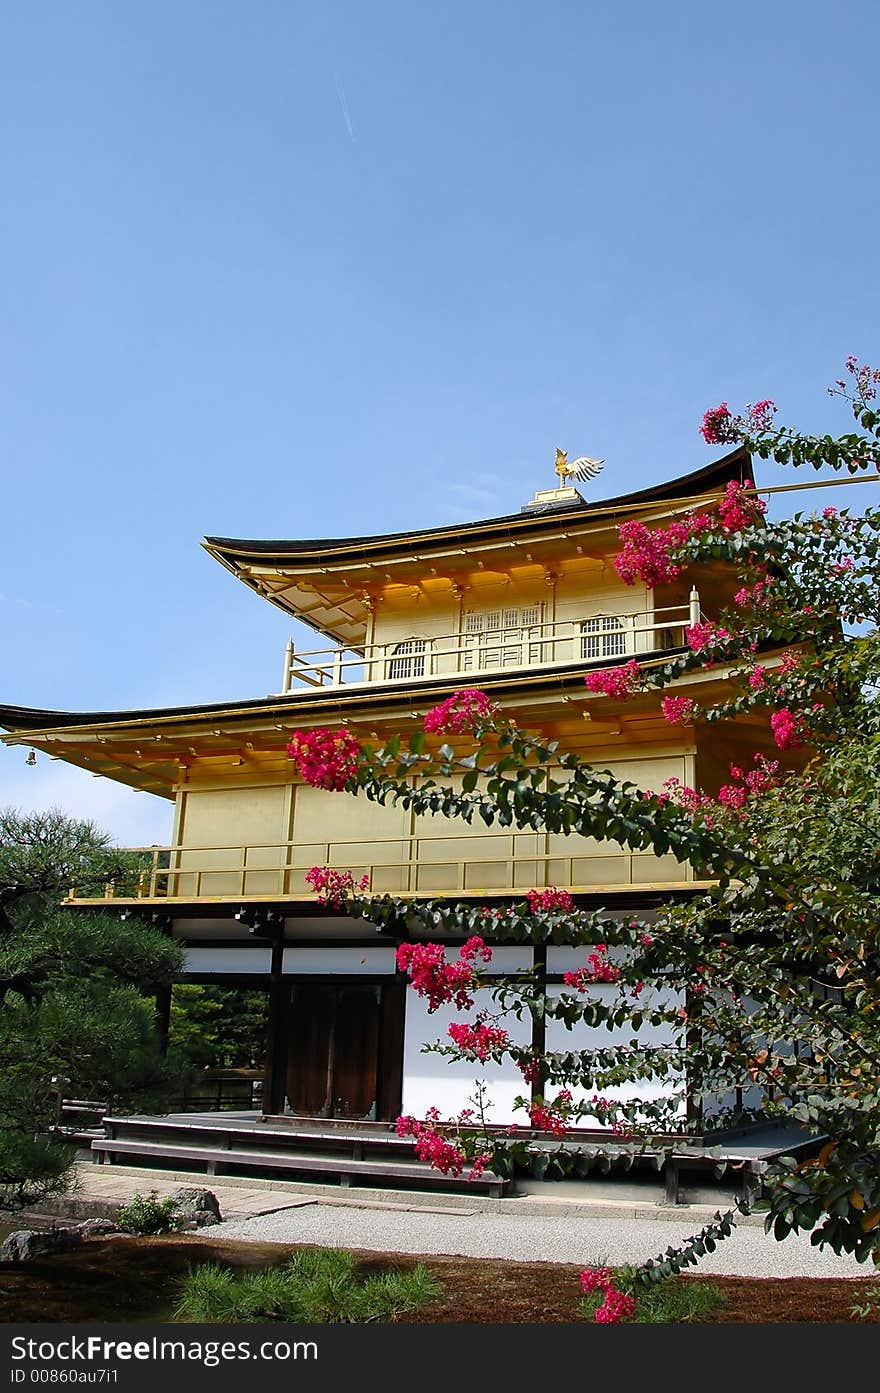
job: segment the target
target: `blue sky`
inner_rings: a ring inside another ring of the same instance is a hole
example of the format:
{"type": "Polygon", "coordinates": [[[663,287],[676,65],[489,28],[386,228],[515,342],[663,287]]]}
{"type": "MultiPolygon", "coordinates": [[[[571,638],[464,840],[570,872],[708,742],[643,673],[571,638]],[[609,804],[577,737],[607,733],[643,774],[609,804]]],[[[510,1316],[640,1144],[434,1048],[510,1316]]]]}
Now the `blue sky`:
{"type": "MultiPolygon", "coordinates": [[[[809,430],[845,430],[848,416],[823,393],[849,352],[877,360],[877,48],[880,8],[871,0],[824,4],[589,3],[346,3],[51,0],[43,6],[4,6],[0,75],[0,474],[5,522],[0,581],[0,701],[65,709],[120,709],[261,695],[278,689],[289,620],[240,586],[198,547],[203,534],[293,538],[389,531],[514,511],[552,478],[554,446],[606,457],[600,493],[617,493],[695,469],[715,456],[696,431],[706,406],[774,397],[785,418],[809,430]]],[[[22,750],[0,750],[0,802],[27,808],[54,803],[98,819],[123,842],[167,840],[171,805],[43,759],[27,769],[22,750]]],[[[760,468],[761,483],[782,482],[782,471],[760,468]]]]}

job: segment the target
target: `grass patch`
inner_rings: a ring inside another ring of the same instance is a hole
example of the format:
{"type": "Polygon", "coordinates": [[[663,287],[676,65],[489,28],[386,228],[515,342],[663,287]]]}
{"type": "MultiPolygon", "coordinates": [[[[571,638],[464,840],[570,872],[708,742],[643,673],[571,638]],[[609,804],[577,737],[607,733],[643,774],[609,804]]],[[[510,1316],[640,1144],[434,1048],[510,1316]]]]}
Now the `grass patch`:
{"type": "MultiPolygon", "coordinates": [[[[727,1298],[722,1289],[713,1283],[675,1276],[648,1286],[634,1280],[633,1270],[625,1267],[617,1270],[614,1275],[614,1285],[617,1290],[634,1298],[636,1303],[635,1311],[628,1319],[628,1323],[696,1323],[712,1321],[718,1311],[727,1304],[727,1298]]],[[[579,1310],[584,1319],[593,1321],[597,1309],[604,1301],[604,1291],[598,1290],[584,1296],[579,1303],[579,1310]]],[[[605,1263],[596,1263],[596,1267],[606,1267],[605,1263]]]]}
{"type": "Polygon", "coordinates": [[[862,1301],[853,1305],[851,1309],[852,1317],[857,1320],[866,1321],[876,1321],[880,1315],[880,1276],[873,1280],[872,1286],[865,1291],[862,1301]]]}
{"type": "Polygon", "coordinates": [[[344,1249],[303,1248],[285,1264],[240,1274],[214,1263],[200,1264],[184,1277],[174,1315],[176,1320],[212,1323],[279,1321],[298,1323],[361,1323],[389,1321],[426,1305],[441,1293],[440,1282],[421,1264],[406,1270],[392,1269],[363,1276],[352,1254],[344,1249]]]}

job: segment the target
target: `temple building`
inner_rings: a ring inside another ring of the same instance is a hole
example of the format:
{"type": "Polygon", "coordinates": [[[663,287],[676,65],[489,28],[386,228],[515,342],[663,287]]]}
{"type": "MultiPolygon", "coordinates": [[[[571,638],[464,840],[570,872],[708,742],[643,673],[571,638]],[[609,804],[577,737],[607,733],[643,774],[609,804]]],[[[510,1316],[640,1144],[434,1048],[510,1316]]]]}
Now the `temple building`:
{"type": "MultiPolygon", "coordinates": [[[[426,711],[462,687],[478,687],[518,722],[641,787],[658,791],[668,779],[716,792],[733,761],[747,763],[756,749],[772,754],[757,720],[689,728],[664,721],[657,691],[646,691],[621,704],[587,690],[586,673],[634,659],[649,667],[685,649],[684,627],[716,616],[731,599],[735,575],[724,563],[694,565],[682,578],[654,589],[623,584],[614,567],[620,523],[632,518],[657,527],[720,499],[729,481],[752,484],[751,459],[739,448],[710,466],[640,492],[588,502],[565,478],[509,516],[397,534],[316,540],[205,539],[206,551],[251,590],[315,631],[307,650],[288,644],[278,693],[196,706],[114,712],[72,712],[0,707],[5,739],[174,802],[171,846],[154,848],[136,886],[109,886],[102,899],[70,894],[70,912],[113,911],[151,916],[186,946],[186,981],[266,989],[271,1005],[262,1108],[266,1116],[390,1122],[402,1112],[420,1116],[434,1104],[444,1116],[467,1104],[475,1067],[420,1052],[423,1044],[444,1035],[450,1016],[442,1010],[432,1015],[395,967],[396,941],[317,901],[305,875],[316,864],[366,877],[370,892],[510,903],[533,887],[564,886],[580,905],[622,914],[698,892],[691,870],[674,859],[575,836],[471,825],[314,788],[300,782],[285,748],[294,729],[343,726],[370,744],[420,727],[426,711]]],[[[552,993],[577,956],[569,949],[514,946],[497,942],[491,972],[539,966],[552,993]]],[[[515,1068],[492,1065],[486,1071],[496,1122],[507,1123],[524,1080],[515,1068]]],[[[718,666],[679,678],[673,691],[708,702],[719,699],[728,674],[718,666]]],[[[581,1037],[548,1020],[543,1047],[577,1048],[581,1037]]],[[[529,1018],[509,1024],[514,1040],[530,1043],[529,1018]]]]}

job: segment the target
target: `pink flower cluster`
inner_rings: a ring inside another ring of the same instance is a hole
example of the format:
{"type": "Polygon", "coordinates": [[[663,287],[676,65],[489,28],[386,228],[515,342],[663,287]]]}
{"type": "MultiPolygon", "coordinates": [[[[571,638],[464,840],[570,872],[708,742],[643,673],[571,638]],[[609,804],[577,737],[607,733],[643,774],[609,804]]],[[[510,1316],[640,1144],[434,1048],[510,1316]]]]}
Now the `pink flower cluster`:
{"type": "Polygon", "coordinates": [[[473,936],[461,947],[458,960],[451,963],[447,962],[442,945],[433,943],[423,944],[402,944],[398,947],[396,961],[398,969],[409,973],[415,991],[428,999],[428,1009],[431,1013],[444,1003],[452,1001],[457,1009],[466,1010],[473,1005],[472,992],[477,984],[477,970],[475,960],[480,957],[485,964],[491,960],[492,951],[480,936],[473,936]]]}
{"type": "Polygon", "coordinates": [[[618,1290],[615,1285],[613,1272],[607,1268],[589,1268],[580,1273],[581,1290],[587,1295],[599,1290],[604,1293],[604,1300],[596,1310],[594,1318],[596,1323],[618,1323],[634,1314],[636,1307],[635,1298],[618,1290]]]}
{"type": "Polygon", "coordinates": [[[733,426],[734,419],[726,402],[722,402],[717,407],[708,409],[705,413],[700,428],[700,432],[707,444],[730,443],[736,439],[735,430],[733,426]]]}
{"type": "Polygon", "coordinates": [[[779,671],[781,675],[786,676],[793,674],[798,668],[800,664],[800,654],[794,651],[790,651],[783,654],[779,664],[779,671]]]}
{"type": "Polygon", "coordinates": [[[532,889],[527,892],[527,899],[530,913],[545,911],[560,910],[566,912],[573,912],[576,907],[571,895],[567,890],[558,889],[554,886],[543,890],[532,889]]]}
{"type": "Polygon", "coordinates": [[[671,696],[662,699],[661,707],[664,718],[670,723],[687,725],[693,723],[696,704],[691,698],[671,696]]]}
{"type": "Polygon", "coordinates": [[[700,814],[709,828],[715,824],[714,812],[719,807],[741,812],[751,798],[756,797],[774,785],[779,765],[778,761],[767,760],[763,755],[755,754],[754,767],[747,771],[735,765],[730,765],[731,783],[723,785],[719,790],[717,803],[707,794],[682,784],[676,777],[665,781],[664,788],[667,792],[658,796],[662,801],[671,800],[693,815],[700,814]]]}
{"type": "Polygon", "coordinates": [[[769,602],[768,592],[771,584],[770,580],[758,580],[754,584],[740,588],[733,596],[733,603],[739,608],[760,608],[769,602]]]}
{"type": "Polygon", "coordinates": [[[539,1082],[541,1075],[540,1065],[536,1059],[517,1060],[517,1065],[526,1083],[533,1084],[539,1082]]]}
{"type": "MultiPolygon", "coordinates": [[[[618,1106],[615,1100],[594,1094],[591,1101],[597,1111],[597,1119],[601,1122],[610,1122],[610,1129],[613,1135],[620,1137],[625,1137],[629,1136],[622,1122],[615,1115],[618,1106]]],[[[644,985],[639,983],[640,988],[644,985]]]]}
{"type": "Polygon", "coordinates": [[[504,1029],[487,1025],[483,1016],[478,1016],[473,1025],[465,1023],[453,1023],[449,1025],[448,1034],[453,1041],[463,1052],[472,1054],[484,1062],[493,1051],[506,1049],[510,1043],[508,1034],[504,1029]]]}
{"type": "Polygon", "coordinates": [[[672,559],[671,553],[683,547],[691,537],[713,527],[713,518],[707,514],[698,514],[670,524],[667,528],[650,529],[637,520],[629,520],[619,527],[619,536],[623,546],[615,560],[615,568],[624,583],[632,585],[641,580],[650,588],[669,582],[680,574],[682,567],[672,559]]]}
{"type": "Polygon", "coordinates": [[[755,755],[754,760],[754,768],[747,772],[735,765],[730,766],[731,779],[735,782],[721,786],[718,795],[718,801],[722,806],[737,810],[742,809],[749,797],[761,794],[775,784],[779,761],[770,761],[761,755],[755,755]]]}
{"type": "Polygon", "coordinates": [[[641,684],[641,674],[639,664],[634,658],[625,664],[615,667],[598,669],[587,674],[584,680],[588,691],[601,693],[618,700],[626,700],[641,684]]]}
{"type": "MultiPolygon", "coordinates": [[[[713,807],[713,800],[706,794],[682,783],[677,777],[671,777],[665,781],[663,787],[665,792],[658,796],[658,801],[665,802],[669,801],[683,808],[692,815],[705,812],[713,807]]],[[[709,825],[712,825],[710,816],[709,825]]]]}
{"type": "Polygon", "coordinates": [[[747,417],[749,429],[753,432],[758,433],[768,432],[773,429],[773,418],[778,410],[775,404],[771,399],[766,399],[747,406],[747,417]]]}
{"type": "Polygon", "coordinates": [[[326,728],[317,728],[310,730],[294,731],[286,750],[304,781],[312,786],[340,792],[356,773],[361,751],[359,743],[351,733],[343,730],[333,731],[326,728]]]}
{"type": "MultiPolygon", "coordinates": [[[[851,354],[846,358],[846,370],[853,378],[857,398],[864,402],[874,399],[877,394],[877,384],[880,384],[880,369],[874,369],[867,364],[861,364],[856,356],[851,354]]],[[[845,392],[846,384],[843,380],[837,380],[836,385],[845,392]]],[[[833,393],[833,389],[828,389],[833,393]]]]}
{"type": "Polygon", "coordinates": [[[544,1131],[557,1136],[563,1136],[567,1131],[573,1105],[573,1097],[570,1090],[562,1089],[552,1103],[537,1101],[529,1106],[528,1111],[531,1125],[535,1130],[544,1131]]]}
{"type": "Polygon", "coordinates": [[[621,978],[621,970],[609,962],[607,955],[608,949],[606,944],[600,942],[588,957],[588,966],[564,974],[564,983],[580,991],[585,991],[590,985],[598,983],[614,983],[621,978]]]}
{"type": "Polygon", "coordinates": [[[766,504],[749,490],[749,486],[732,481],[727,484],[724,497],[719,505],[718,514],[723,530],[728,533],[741,531],[757,523],[766,512],[766,504]]]}
{"type": "MultiPolygon", "coordinates": [[[[446,1137],[440,1129],[440,1117],[437,1108],[430,1108],[423,1123],[410,1116],[400,1116],[396,1123],[397,1135],[403,1137],[411,1136],[414,1140],[416,1154],[420,1160],[427,1161],[433,1168],[456,1177],[460,1176],[468,1162],[468,1156],[464,1150],[446,1137]]],[[[468,1179],[473,1180],[480,1176],[491,1160],[489,1153],[482,1152],[473,1158],[468,1179]]],[[[467,1112],[460,1115],[459,1122],[466,1120],[471,1114],[467,1112]]]]}
{"type": "Polygon", "coordinates": [[[477,689],[460,689],[426,713],[424,720],[424,730],[430,734],[459,734],[473,730],[477,723],[491,722],[498,713],[499,708],[485,693],[477,689]]]}
{"type": "Polygon", "coordinates": [[[767,668],[763,665],[757,664],[748,672],[748,686],[753,691],[761,691],[765,687],[767,668]]]}
{"type": "Polygon", "coordinates": [[[688,646],[694,653],[699,653],[707,649],[712,649],[731,638],[731,634],[726,628],[716,625],[711,621],[705,621],[686,627],[685,632],[685,638],[688,646]]]}
{"type": "Polygon", "coordinates": [[[775,403],[769,399],[765,399],[747,406],[745,417],[732,415],[726,402],[706,411],[699,430],[707,444],[735,443],[742,434],[767,432],[773,429],[773,419],[777,410],[775,403]]]}
{"type": "Polygon", "coordinates": [[[620,540],[623,545],[615,560],[615,566],[620,577],[628,585],[641,580],[650,588],[672,581],[681,573],[682,566],[672,555],[681,550],[692,537],[719,527],[725,534],[738,531],[757,522],[766,510],[766,505],[749,490],[751,486],[730,481],[718,506],[717,516],[708,513],[694,514],[674,522],[665,528],[649,529],[645,524],[633,519],[622,524],[619,529],[620,540]]]}
{"type": "Polygon", "coordinates": [[[792,749],[801,747],[805,742],[807,730],[803,717],[794,713],[787,707],[783,707],[771,714],[770,722],[775,742],[780,749],[792,749]]]}
{"type": "Polygon", "coordinates": [[[369,885],[369,876],[365,874],[357,883],[351,870],[338,871],[326,866],[322,867],[314,866],[305,874],[305,880],[314,890],[320,903],[328,904],[334,907],[341,907],[347,898],[356,891],[365,891],[369,885]]]}

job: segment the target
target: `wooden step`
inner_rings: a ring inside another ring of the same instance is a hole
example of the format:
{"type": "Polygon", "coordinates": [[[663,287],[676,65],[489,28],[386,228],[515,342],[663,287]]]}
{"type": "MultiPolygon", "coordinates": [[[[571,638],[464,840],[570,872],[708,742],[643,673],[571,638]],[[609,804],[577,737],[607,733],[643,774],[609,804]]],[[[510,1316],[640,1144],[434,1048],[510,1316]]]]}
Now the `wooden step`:
{"type": "Polygon", "coordinates": [[[107,1134],[163,1138],[171,1135],[209,1137],[217,1139],[218,1145],[230,1145],[233,1139],[242,1146],[253,1140],[257,1146],[264,1148],[276,1142],[283,1149],[296,1145],[355,1148],[374,1147],[412,1154],[413,1146],[410,1140],[400,1137],[393,1131],[369,1133],[361,1131],[352,1132],[274,1128],[235,1123],[221,1124],[191,1122],[184,1120],[108,1116],[103,1120],[107,1134]]]}
{"type": "Polygon", "coordinates": [[[477,1181],[469,1182],[464,1176],[455,1177],[434,1171],[420,1161],[380,1160],[372,1161],[347,1157],[334,1158],[254,1149],[229,1149],[157,1143],[147,1139],[107,1138],[92,1140],[91,1149],[97,1162],[128,1155],[197,1162],[204,1165],[208,1175],[218,1175],[221,1168],[243,1168],[334,1175],[345,1188],[351,1184],[353,1178],[392,1179],[415,1181],[433,1188],[452,1185],[485,1190],[499,1198],[510,1185],[509,1180],[485,1170],[477,1181]]]}

